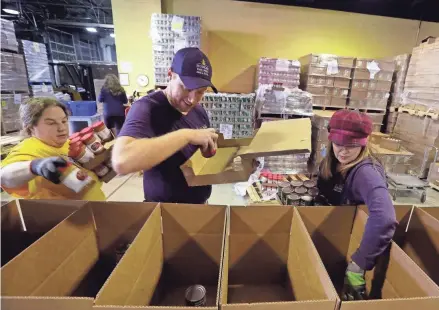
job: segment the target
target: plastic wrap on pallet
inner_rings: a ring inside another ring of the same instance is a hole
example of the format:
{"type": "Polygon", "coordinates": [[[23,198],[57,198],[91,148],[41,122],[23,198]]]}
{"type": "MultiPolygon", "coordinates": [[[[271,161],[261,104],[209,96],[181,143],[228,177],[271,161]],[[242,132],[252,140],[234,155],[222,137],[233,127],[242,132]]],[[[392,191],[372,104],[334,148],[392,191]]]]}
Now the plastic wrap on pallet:
{"type": "Polygon", "coordinates": [[[295,88],[299,86],[300,82],[300,62],[296,60],[292,60],[277,58],[271,58],[263,57],[259,59],[258,76],[258,85],[265,85],[280,84],[285,87],[291,88],[295,88]]]}
{"type": "Polygon", "coordinates": [[[210,93],[206,93],[202,99],[201,104],[207,112],[212,127],[224,134],[225,138],[243,138],[253,136],[255,116],[255,94],[253,93],[248,94],[210,93]]]}
{"type": "Polygon", "coordinates": [[[51,84],[43,84],[39,85],[31,85],[31,90],[33,97],[55,97],[55,95],[53,87],[51,84]]]}
{"type": "Polygon", "coordinates": [[[16,91],[23,92],[27,92],[29,91],[27,78],[25,65],[24,60],[22,55],[4,52],[1,52],[1,71],[0,75],[1,81],[1,90],[3,91],[12,92],[16,91]]]}
{"type": "Polygon", "coordinates": [[[1,94],[1,120],[4,132],[12,132],[21,130],[22,126],[19,113],[19,108],[21,103],[30,98],[26,92],[21,94],[1,94]]]}
{"type": "Polygon", "coordinates": [[[45,44],[24,40],[21,41],[27,69],[29,80],[32,84],[34,82],[38,83],[47,82],[45,83],[51,82],[50,70],[49,68],[47,52],[45,44]]]}
{"type": "Polygon", "coordinates": [[[291,89],[283,87],[279,87],[276,85],[260,85],[256,94],[256,104],[259,114],[269,114],[292,115],[311,116],[313,115],[312,106],[312,95],[309,93],[296,88],[291,89]]]}
{"type": "Polygon", "coordinates": [[[11,51],[18,52],[18,43],[16,38],[14,25],[12,21],[9,21],[4,19],[0,19],[1,21],[1,47],[2,49],[11,51]]]}
{"type": "Polygon", "coordinates": [[[181,49],[187,47],[201,47],[201,18],[196,16],[189,16],[153,13],[151,17],[151,23],[150,34],[153,44],[153,59],[155,78],[155,83],[158,85],[165,85],[169,81],[168,70],[171,66],[172,60],[176,52],[181,49]]]}

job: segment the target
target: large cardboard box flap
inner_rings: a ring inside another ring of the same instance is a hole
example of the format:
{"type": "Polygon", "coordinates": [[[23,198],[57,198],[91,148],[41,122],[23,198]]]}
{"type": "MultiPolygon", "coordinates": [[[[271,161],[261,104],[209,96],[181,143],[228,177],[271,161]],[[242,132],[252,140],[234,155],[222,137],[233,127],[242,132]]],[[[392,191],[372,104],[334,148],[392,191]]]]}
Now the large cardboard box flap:
{"type": "Polygon", "coordinates": [[[207,309],[217,309],[219,294],[219,283],[222,258],[227,209],[221,206],[189,205],[183,204],[160,204],[159,208],[155,209],[118,265],[97,296],[95,309],[128,309],[132,307],[138,309],[184,309],[184,292],[187,287],[194,284],[201,284],[206,287],[208,304],[207,309]]]}
{"type": "Polygon", "coordinates": [[[311,150],[311,123],[309,118],[287,120],[272,122],[265,122],[257,132],[253,139],[237,139],[225,140],[220,137],[217,150],[216,155],[210,158],[204,158],[199,149],[186,163],[180,167],[184,175],[189,186],[197,186],[239,182],[248,180],[253,168],[252,159],[258,157],[290,154],[297,153],[309,153],[311,150]],[[237,157],[241,157],[241,165],[235,165],[233,160],[237,157]]]}
{"type": "Polygon", "coordinates": [[[425,212],[426,212],[438,220],[439,220],[439,207],[437,206],[433,206],[435,207],[417,207],[419,208],[425,212]]]}
{"type": "Polygon", "coordinates": [[[268,207],[255,206],[250,208],[234,207],[230,208],[229,227],[225,243],[220,300],[222,309],[335,309],[337,304],[337,295],[298,214],[293,208],[281,206],[274,206],[268,207]]]}
{"type": "Polygon", "coordinates": [[[2,241],[1,246],[1,265],[4,265],[58,224],[86,203],[85,201],[80,201],[42,200],[21,200],[14,200],[1,207],[1,220],[2,224],[1,229],[2,230],[1,237],[2,241]]]}

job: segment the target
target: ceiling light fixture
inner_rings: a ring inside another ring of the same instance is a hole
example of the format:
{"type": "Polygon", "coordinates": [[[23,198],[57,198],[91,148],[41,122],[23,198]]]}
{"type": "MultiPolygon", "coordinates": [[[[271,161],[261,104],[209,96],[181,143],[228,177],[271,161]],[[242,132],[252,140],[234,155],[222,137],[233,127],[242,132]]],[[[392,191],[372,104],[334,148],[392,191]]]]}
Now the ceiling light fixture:
{"type": "Polygon", "coordinates": [[[115,34],[113,32],[112,34],[111,32],[110,37],[115,38],[115,34]]]}
{"type": "Polygon", "coordinates": [[[5,4],[3,8],[2,9],[5,13],[13,15],[19,15],[19,12],[15,6],[9,4],[5,4]]]}
{"type": "Polygon", "coordinates": [[[97,31],[97,29],[93,27],[88,27],[85,29],[89,32],[96,33],[97,31]]]}

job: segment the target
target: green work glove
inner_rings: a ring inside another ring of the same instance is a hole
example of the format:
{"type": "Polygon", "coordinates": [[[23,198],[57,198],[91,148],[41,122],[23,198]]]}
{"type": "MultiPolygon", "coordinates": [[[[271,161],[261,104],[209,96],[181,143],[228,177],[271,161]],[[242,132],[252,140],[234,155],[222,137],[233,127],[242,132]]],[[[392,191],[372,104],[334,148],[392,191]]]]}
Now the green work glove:
{"type": "Polygon", "coordinates": [[[343,296],[343,300],[347,301],[358,300],[363,300],[367,299],[366,296],[366,288],[365,275],[365,271],[360,268],[355,262],[350,262],[346,270],[344,282],[343,296]]]}

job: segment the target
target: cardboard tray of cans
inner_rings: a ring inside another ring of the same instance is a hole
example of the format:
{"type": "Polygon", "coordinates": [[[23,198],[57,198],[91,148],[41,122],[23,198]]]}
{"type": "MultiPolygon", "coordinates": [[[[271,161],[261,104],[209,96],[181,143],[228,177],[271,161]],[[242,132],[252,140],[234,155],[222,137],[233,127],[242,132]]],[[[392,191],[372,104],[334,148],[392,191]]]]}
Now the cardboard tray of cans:
{"type": "MultiPolygon", "coordinates": [[[[439,214],[437,208],[420,208],[409,206],[395,206],[399,224],[389,249],[379,257],[376,267],[366,273],[368,300],[356,301],[340,301],[345,270],[351,256],[359,246],[368,220],[367,208],[363,206],[322,206],[318,207],[266,206],[236,207],[157,203],[110,202],[32,201],[21,200],[7,204],[2,211],[2,229],[20,234],[26,224],[36,234],[31,241],[15,238],[15,244],[19,246],[1,269],[2,285],[1,289],[2,307],[9,310],[28,309],[90,310],[95,309],[187,309],[188,301],[187,289],[195,285],[204,287],[204,294],[199,299],[200,305],[208,309],[280,309],[317,310],[352,309],[379,310],[400,308],[433,310],[439,307],[438,253],[431,250],[438,247],[439,214]],[[43,212],[32,213],[31,206],[43,212]],[[25,214],[23,222],[19,212],[25,214]]],[[[2,242],[2,254],[10,244],[2,242]]]]}

